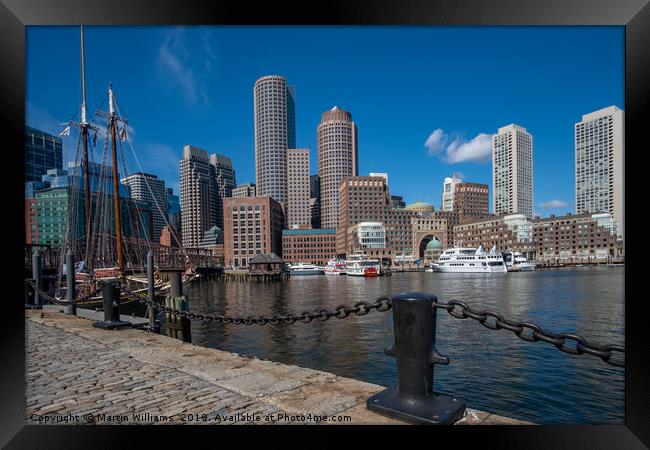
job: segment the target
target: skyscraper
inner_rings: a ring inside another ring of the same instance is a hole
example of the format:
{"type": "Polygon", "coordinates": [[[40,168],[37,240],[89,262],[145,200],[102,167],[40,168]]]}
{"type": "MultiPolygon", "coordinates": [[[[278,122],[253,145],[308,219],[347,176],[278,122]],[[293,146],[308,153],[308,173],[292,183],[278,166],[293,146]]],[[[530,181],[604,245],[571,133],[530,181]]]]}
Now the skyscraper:
{"type": "Polygon", "coordinates": [[[236,186],[236,178],[234,169],[230,158],[229,157],[217,154],[212,154],[210,157],[210,164],[214,172],[217,194],[217,203],[216,208],[217,226],[223,230],[223,199],[232,196],[232,191],[236,186]]]}
{"type": "Polygon", "coordinates": [[[463,181],[459,173],[454,172],[451,177],[447,177],[444,179],[441,209],[443,211],[453,211],[454,207],[454,196],[455,186],[463,181]]]}
{"type": "Polygon", "coordinates": [[[232,198],[252,197],[256,197],[256,185],[253,183],[246,183],[236,187],[232,191],[232,198]]]}
{"type": "Polygon", "coordinates": [[[207,151],[187,144],[183,150],[183,158],[180,162],[180,188],[182,225],[182,243],[184,247],[198,247],[206,231],[217,223],[217,214],[218,196],[214,170],[210,164],[207,151]]]}
{"type": "Polygon", "coordinates": [[[270,196],[283,205],[287,198],[286,161],[288,148],[295,147],[295,88],[287,86],[285,77],[270,75],[259,78],[256,82],[254,88],[255,159],[257,196],[270,196]]]}
{"type": "Polygon", "coordinates": [[[163,227],[166,225],[168,212],[167,207],[167,194],[164,180],[160,179],[155,175],[139,172],[128,176],[120,181],[121,183],[128,186],[132,199],[150,202],[153,212],[153,232],[152,241],[159,242],[163,227]]]}
{"type": "Polygon", "coordinates": [[[527,218],[532,218],[533,200],[533,142],[532,135],[528,133],[526,129],[515,124],[511,124],[498,129],[498,134],[493,136],[492,144],[493,208],[495,214],[509,214],[520,213],[525,214],[527,218]]]}
{"type": "Polygon", "coordinates": [[[43,175],[45,175],[49,169],[63,169],[62,154],[62,140],[45,132],[26,126],[25,129],[25,182],[29,182],[33,181],[40,182],[43,175]]]}
{"type": "Polygon", "coordinates": [[[311,226],[313,229],[317,229],[321,228],[320,207],[320,179],[318,175],[310,175],[310,200],[311,222],[311,226]]]}
{"type": "Polygon", "coordinates": [[[292,148],[287,150],[287,175],[288,185],[287,190],[286,217],[287,222],[286,225],[288,229],[306,227],[311,227],[310,194],[310,176],[309,149],[294,149],[292,148]]]}
{"type": "Polygon", "coordinates": [[[335,106],[330,110],[323,113],[317,129],[318,147],[318,174],[320,178],[321,210],[321,227],[326,228],[337,228],[339,201],[338,197],[340,185],[344,178],[358,175],[358,163],[357,128],[350,113],[335,106]]]}
{"type": "Polygon", "coordinates": [[[180,205],[179,196],[174,194],[172,188],[166,188],[168,219],[169,224],[174,231],[180,235],[181,231],[181,212],[180,205]]]}
{"type": "Polygon", "coordinates": [[[611,106],[582,116],[582,121],[575,124],[576,196],[576,210],[577,214],[589,212],[610,212],[618,224],[619,235],[623,236],[624,226],[624,180],[623,176],[624,160],[624,111],[615,106],[611,106]]]}

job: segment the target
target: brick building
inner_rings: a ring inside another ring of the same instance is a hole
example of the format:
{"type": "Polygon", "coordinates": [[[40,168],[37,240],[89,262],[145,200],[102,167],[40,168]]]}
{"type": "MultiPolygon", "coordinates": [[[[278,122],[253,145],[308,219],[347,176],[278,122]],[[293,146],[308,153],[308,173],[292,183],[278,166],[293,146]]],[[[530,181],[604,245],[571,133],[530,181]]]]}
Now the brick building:
{"type": "Polygon", "coordinates": [[[620,257],[622,252],[622,241],[616,237],[616,228],[611,226],[613,222],[611,214],[601,213],[585,213],[576,215],[568,215],[557,217],[553,215],[547,218],[533,220],[533,236],[536,246],[536,260],[554,260],[567,261],[578,258],[602,260],[620,257]]]}
{"type": "Polygon", "coordinates": [[[235,267],[248,267],[248,261],[256,255],[274,253],[282,256],[282,232],[284,221],[284,217],[281,205],[270,197],[247,197],[243,198],[224,198],[224,265],[235,267]]]}
{"type": "Polygon", "coordinates": [[[291,263],[298,262],[308,263],[318,265],[325,265],[328,261],[336,256],[336,229],[286,229],[282,231],[282,252],[284,260],[291,263]]]}
{"type": "Polygon", "coordinates": [[[524,214],[516,214],[508,215],[502,214],[484,219],[480,219],[454,226],[453,236],[458,245],[477,248],[482,245],[487,250],[495,246],[502,251],[508,250],[520,252],[528,258],[533,258],[535,250],[532,234],[532,224],[524,214]]]}

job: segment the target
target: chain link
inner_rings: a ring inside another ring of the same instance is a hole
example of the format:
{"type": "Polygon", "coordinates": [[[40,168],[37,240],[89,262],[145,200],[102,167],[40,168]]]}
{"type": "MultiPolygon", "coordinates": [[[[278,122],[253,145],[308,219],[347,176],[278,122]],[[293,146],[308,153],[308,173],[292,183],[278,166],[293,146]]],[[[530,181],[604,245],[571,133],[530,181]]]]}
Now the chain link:
{"type": "Polygon", "coordinates": [[[293,324],[297,322],[309,323],[315,320],[322,321],[326,321],[333,317],[340,319],[346,318],[353,314],[360,316],[366,315],[374,309],[378,311],[383,312],[390,310],[392,306],[391,298],[387,296],[383,296],[378,298],[372,302],[362,301],[357,302],[351,307],[344,305],[339,305],[332,310],[322,309],[311,311],[305,311],[296,315],[291,313],[284,315],[235,317],[228,317],[220,315],[212,316],[192,313],[171,308],[155,302],[150,301],[145,297],[134,292],[121,285],[121,290],[128,296],[137,300],[141,303],[161,311],[168,313],[176,314],[182,317],[219,323],[227,323],[249,325],[264,325],[268,323],[277,325],[284,324],[293,324]]]}
{"type": "Polygon", "coordinates": [[[601,346],[589,343],[583,336],[567,333],[557,334],[545,331],[539,325],[529,322],[510,321],[497,312],[486,310],[474,309],[465,303],[457,300],[453,300],[446,303],[433,303],[434,308],[444,310],[454,318],[463,319],[470,318],[476,320],[485,327],[492,330],[505,329],[512,332],[519,338],[528,342],[542,341],[553,345],[562,352],[574,355],[586,354],[599,357],[605,363],[618,367],[625,367],[624,359],[612,360],[613,353],[619,353],[624,357],[625,351],[624,347],[616,345],[607,345],[601,346]],[[571,341],[576,343],[572,346],[567,344],[571,341]],[[495,321],[488,321],[489,317],[495,321]]]}
{"type": "MultiPolygon", "coordinates": [[[[66,300],[60,299],[53,296],[39,288],[38,288],[33,280],[29,279],[27,282],[34,290],[38,292],[39,296],[43,297],[46,301],[53,304],[62,305],[67,305],[71,303],[66,300]]],[[[97,303],[102,302],[102,299],[96,300],[90,300],[102,291],[100,287],[92,292],[86,295],[79,297],[72,302],[73,304],[78,305],[97,303]]]]}
{"type": "MultiPolygon", "coordinates": [[[[447,303],[434,303],[432,308],[445,310],[451,316],[458,319],[474,319],[483,326],[491,330],[505,329],[512,332],[519,338],[528,342],[542,341],[553,345],[562,352],[574,355],[588,354],[599,358],[606,363],[618,367],[625,367],[624,355],[625,351],[624,346],[612,345],[601,346],[589,343],[584,337],[569,333],[558,334],[546,331],[538,325],[530,322],[509,320],[497,312],[486,310],[474,309],[462,301],[452,300],[447,303]],[[614,352],[623,355],[623,360],[613,360],[614,352]],[[567,345],[572,341],[574,345],[567,345]]],[[[290,313],[285,315],[234,317],[218,315],[213,316],[178,310],[149,300],[145,297],[128,289],[124,286],[120,286],[121,291],[134,300],[158,310],[178,315],[186,318],[226,324],[263,325],[270,323],[276,325],[285,324],[289,325],[298,322],[309,323],[315,320],[323,322],[333,317],[344,319],[351,315],[364,316],[374,309],[384,313],[392,308],[392,299],[387,296],[380,297],[372,302],[358,301],[352,307],[345,305],[338,305],[333,310],[321,309],[303,312],[297,315],[290,313]]],[[[27,281],[48,302],[67,306],[68,301],[62,301],[37,288],[32,279],[27,281]]],[[[92,297],[98,290],[77,300],[74,304],[95,303],[82,300],[92,297]]]]}

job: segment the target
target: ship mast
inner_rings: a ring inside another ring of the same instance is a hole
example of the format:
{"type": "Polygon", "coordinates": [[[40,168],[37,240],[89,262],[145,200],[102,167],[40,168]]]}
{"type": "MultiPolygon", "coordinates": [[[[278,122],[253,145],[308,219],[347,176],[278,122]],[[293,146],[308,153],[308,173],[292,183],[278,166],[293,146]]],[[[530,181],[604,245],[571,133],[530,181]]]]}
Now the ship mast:
{"type": "Polygon", "coordinates": [[[108,118],[108,131],[111,137],[112,160],[113,164],[112,170],[113,180],[113,192],[114,208],[115,228],[117,247],[117,266],[119,274],[123,274],[123,264],[122,241],[119,190],[119,183],[117,165],[117,123],[120,122],[124,125],[121,132],[121,140],[126,137],[126,129],[128,121],[124,118],[116,115],[115,109],[116,107],[114,95],[112,87],[112,83],[109,83],[108,95],[109,113],[99,111],[95,114],[108,118]]]}
{"type": "Polygon", "coordinates": [[[117,131],[115,110],[112,83],[110,83],[108,92],[109,96],[109,125],[111,138],[113,169],[113,188],[115,227],[117,246],[117,265],[119,274],[123,272],[122,250],[121,233],[120,208],[119,193],[119,183],[117,165],[116,137],[117,131]]]}
{"type": "Polygon", "coordinates": [[[86,102],[85,69],[85,57],[84,34],[83,25],[80,25],[80,32],[81,56],[81,79],[82,91],[81,118],[80,122],[71,121],[63,124],[68,126],[61,135],[69,134],[69,130],[71,126],[79,127],[81,135],[83,150],[83,172],[85,225],[86,237],[86,251],[85,258],[89,268],[92,270],[92,262],[89,257],[90,253],[91,235],[91,203],[90,199],[91,195],[90,190],[88,152],[88,146],[89,130],[93,130],[96,134],[99,129],[87,121],[86,102]]]}
{"type": "MultiPolygon", "coordinates": [[[[90,215],[90,198],[89,175],[88,150],[88,125],[86,113],[86,97],[85,74],[85,62],[84,39],[84,35],[83,24],[80,28],[81,50],[81,71],[82,93],[81,116],[81,128],[83,151],[84,190],[84,200],[86,232],[86,260],[90,251],[91,224],[90,215]]],[[[88,260],[90,271],[93,267],[91,262],[88,260]]]]}

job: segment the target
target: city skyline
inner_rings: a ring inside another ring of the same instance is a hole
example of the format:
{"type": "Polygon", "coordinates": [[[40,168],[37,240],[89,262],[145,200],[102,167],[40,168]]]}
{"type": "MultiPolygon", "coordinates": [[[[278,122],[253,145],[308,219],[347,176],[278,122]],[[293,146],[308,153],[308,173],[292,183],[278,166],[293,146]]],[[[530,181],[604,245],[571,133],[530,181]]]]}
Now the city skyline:
{"type": "MultiPolygon", "coordinates": [[[[584,114],[615,104],[623,110],[623,29],[619,27],[469,28],[388,28],[326,27],[293,29],[241,27],[87,27],[86,34],[89,111],[99,110],[108,81],[112,80],[119,101],[134,128],[130,134],[143,168],[129,163],[130,172],[144,171],[156,174],[179,193],[178,165],[183,145],[190,144],[231,157],[240,183],[255,182],[252,88],[257,77],[272,74],[283,75],[295,89],[296,147],[310,148],[311,174],[316,174],[316,127],[321,113],[337,105],[351,112],[361,131],[359,142],[359,176],[375,172],[389,172],[391,194],[403,196],[408,204],[422,199],[440,209],[443,178],[460,171],[466,180],[491,185],[491,169],[483,143],[501,127],[514,122],[529,130],[535,141],[533,212],[544,216],[575,211],[574,125],[584,114]],[[136,39],[136,49],[120,51],[122,63],[109,68],[102,55],[110,37],[121,50],[120,41],[136,39]],[[365,51],[355,53],[355,63],[349,62],[350,55],[334,54],[326,47],[349,39],[365,51]],[[351,69],[319,74],[324,62],[308,67],[311,61],[334,56],[351,69]],[[415,56],[414,51],[435,48],[438,66],[415,56]],[[517,52],[517,63],[498,57],[499,44],[517,52]],[[310,46],[316,46],[300,60],[288,60],[310,46]],[[286,37],[299,34],[305,37],[300,43],[286,37]],[[383,51],[390,61],[375,61],[383,51]],[[291,43],[278,51],[278,40],[291,43]],[[325,33],[329,40],[327,45],[317,38],[325,33]],[[227,36],[231,38],[229,48],[222,48],[227,36]],[[167,73],[165,80],[149,75],[167,73]],[[395,154],[408,154],[408,158],[395,158],[395,154]],[[241,60],[248,54],[255,62],[241,60]],[[492,54],[482,55],[492,45],[492,54]],[[202,66],[195,60],[203,54],[202,66]],[[267,38],[259,43],[260,33],[267,38]]],[[[56,135],[64,127],[57,127],[78,111],[78,27],[27,27],[27,124],[56,135]],[[44,52],[57,48],[56,69],[45,78],[29,69],[43,63],[44,52]]],[[[75,150],[76,136],[64,138],[65,162],[75,150]]]]}

